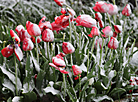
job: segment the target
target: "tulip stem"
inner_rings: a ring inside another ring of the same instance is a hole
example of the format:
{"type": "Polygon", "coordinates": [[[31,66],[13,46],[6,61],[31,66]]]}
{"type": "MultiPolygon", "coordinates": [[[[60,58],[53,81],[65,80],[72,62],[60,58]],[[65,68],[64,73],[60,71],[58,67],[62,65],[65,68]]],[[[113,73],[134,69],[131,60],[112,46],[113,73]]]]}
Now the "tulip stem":
{"type": "Polygon", "coordinates": [[[15,83],[16,95],[18,96],[17,83],[17,79],[18,75],[16,63],[16,55],[14,53],[14,57],[15,67],[15,83]]]}
{"type": "Polygon", "coordinates": [[[61,74],[63,75],[63,83],[64,91],[63,96],[65,100],[66,89],[65,78],[65,74],[61,74]]]}
{"type": "Polygon", "coordinates": [[[81,92],[81,82],[80,73],[79,75],[79,98],[80,100],[81,92]]]}
{"type": "Polygon", "coordinates": [[[110,27],[112,27],[110,18],[108,13],[106,13],[109,21],[110,27]]]}
{"type": "Polygon", "coordinates": [[[88,56],[87,65],[87,75],[88,77],[89,65],[89,48],[87,51],[87,58],[88,56]]]}
{"type": "Polygon", "coordinates": [[[35,41],[36,45],[36,49],[37,57],[37,64],[39,64],[39,57],[38,48],[37,37],[36,37],[35,41]]]}
{"type": "Polygon", "coordinates": [[[96,37],[94,37],[92,46],[91,53],[90,61],[91,61],[94,48],[95,41],[96,37]]]}
{"type": "Polygon", "coordinates": [[[100,52],[100,59],[99,64],[101,67],[101,62],[103,49],[104,40],[102,36],[102,44],[100,52]]]}

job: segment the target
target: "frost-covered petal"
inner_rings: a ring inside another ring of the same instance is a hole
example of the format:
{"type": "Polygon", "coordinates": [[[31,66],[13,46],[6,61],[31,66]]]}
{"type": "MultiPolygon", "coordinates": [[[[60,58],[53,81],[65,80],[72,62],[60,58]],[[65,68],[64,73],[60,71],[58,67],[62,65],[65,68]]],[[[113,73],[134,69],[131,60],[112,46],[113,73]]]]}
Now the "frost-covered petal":
{"type": "Polygon", "coordinates": [[[108,38],[106,37],[113,36],[113,33],[110,26],[107,26],[101,31],[105,34],[101,36],[108,38]]]}
{"type": "Polygon", "coordinates": [[[23,59],[23,55],[22,51],[18,45],[16,43],[14,50],[14,52],[18,60],[21,61],[23,59]]]}
{"type": "Polygon", "coordinates": [[[117,39],[113,37],[112,36],[108,44],[108,48],[113,49],[117,49],[118,47],[118,43],[119,43],[117,39]]]}
{"type": "Polygon", "coordinates": [[[49,29],[45,29],[42,33],[42,40],[46,42],[50,42],[54,41],[54,36],[53,31],[49,29]]]}
{"type": "Polygon", "coordinates": [[[116,33],[121,33],[122,31],[122,26],[120,25],[114,25],[114,30],[115,28],[116,33]]]}
{"type": "Polygon", "coordinates": [[[52,57],[52,60],[53,64],[57,66],[58,67],[65,67],[66,66],[65,61],[60,58],[56,57],[52,57]]]}
{"type": "Polygon", "coordinates": [[[23,42],[23,50],[25,51],[29,51],[33,49],[34,47],[34,45],[30,38],[25,38],[23,42]]]}
{"type": "Polygon", "coordinates": [[[132,12],[129,4],[127,4],[122,11],[122,14],[126,16],[130,16],[130,15],[132,12]]]}
{"type": "Polygon", "coordinates": [[[98,28],[96,27],[92,27],[92,28],[91,32],[88,36],[92,38],[94,36],[99,36],[100,32],[98,28]]]}
{"type": "Polygon", "coordinates": [[[103,20],[102,19],[102,15],[98,12],[96,13],[95,14],[95,19],[99,21],[103,20]]]}
{"type": "Polygon", "coordinates": [[[61,5],[66,4],[65,0],[53,0],[58,4],[56,5],[63,6],[61,5]]]}
{"type": "Polygon", "coordinates": [[[78,75],[82,73],[82,70],[78,67],[80,66],[74,65],[73,64],[72,68],[74,75],[74,76],[78,75]]]}
{"type": "Polygon", "coordinates": [[[118,9],[117,5],[108,4],[109,8],[108,13],[111,15],[116,15],[118,13],[118,9]]]}
{"type": "Polygon", "coordinates": [[[65,54],[70,54],[74,52],[75,50],[75,49],[71,43],[67,42],[63,42],[62,45],[62,49],[65,54]]]}
{"type": "Polygon", "coordinates": [[[19,43],[20,41],[20,39],[17,35],[13,30],[10,30],[10,33],[11,37],[15,39],[15,41],[19,43]]]}
{"type": "Polygon", "coordinates": [[[2,49],[1,52],[4,57],[8,57],[12,55],[13,53],[13,46],[12,45],[8,45],[8,46],[2,49]]]}

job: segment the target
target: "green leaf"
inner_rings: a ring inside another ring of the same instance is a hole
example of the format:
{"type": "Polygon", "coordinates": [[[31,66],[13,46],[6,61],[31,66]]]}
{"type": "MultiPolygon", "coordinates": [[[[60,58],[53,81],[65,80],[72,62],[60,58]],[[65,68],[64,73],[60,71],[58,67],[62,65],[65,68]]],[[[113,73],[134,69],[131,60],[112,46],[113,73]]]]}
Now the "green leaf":
{"type": "Polygon", "coordinates": [[[110,100],[108,101],[114,102],[112,98],[106,95],[97,95],[93,100],[96,102],[100,102],[106,100],[110,100]]]}
{"type": "Polygon", "coordinates": [[[25,93],[23,94],[24,98],[23,96],[23,102],[31,102],[36,100],[37,98],[37,96],[35,92],[31,91],[32,92],[25,93]]]}
{"type": "Polygon", "coordinates": [[[107,61],[104,65],[104,69],[110,68],[109,67],[113,62],[114,64],[114,61],[116,57],[114,56],[111,60],[107,61]]]}
{"type": "Polygon", "coordinates": [[[12,102],[12,100],[10,96],[7,101],[8,102],[12,102]]]}
{"type": "Polygon", "coordinates": [[[123,88],[115,88],[108,94],[111,96],[115,98],[117,98],[121,97],[122,94],[126,92],[127,91],[123,88]]]}
{"type": "Polygon", "coordinates": [[[102,82],[98,81],[95,83],[94,84],[95,88],[99,91],[104,91],[108,89],[106,86],[104,86],[102,82]]]}
{"type": "Polygon", "coordinates": [[[93,99],[96,95],[96,89],[91,87],[89,87],[87,93],[87,98],[86,96],[87,101],[89,101],[93,99]]]}

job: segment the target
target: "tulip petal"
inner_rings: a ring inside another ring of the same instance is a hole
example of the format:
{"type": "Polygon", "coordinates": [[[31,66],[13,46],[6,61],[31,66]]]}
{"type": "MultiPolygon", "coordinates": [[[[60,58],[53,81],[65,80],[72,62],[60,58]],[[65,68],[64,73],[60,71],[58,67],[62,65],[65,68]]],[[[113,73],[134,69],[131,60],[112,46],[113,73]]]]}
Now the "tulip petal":
{"type": "Polygon", "coordinates": [[[17,44],[14,50],[14,52],[18,60],[21,61],[23,59],[23,55],[22,51],[18,45],[17,44]]]}
{"type": "Polygon", "coordinates": [[[20,39],[17,35],[13,30],[10,30],[10,34],[12,38],[14,37],[16,42],[18,42],[19,44],[20,40],[20,39]]]}
{"type": "Polygon", "coordinates": [[[4,57],[8,57],[12,55],[13,53],[13,49],[12,45],[8,45],[8,46],[2,49],[1,52],[4,57]]]}

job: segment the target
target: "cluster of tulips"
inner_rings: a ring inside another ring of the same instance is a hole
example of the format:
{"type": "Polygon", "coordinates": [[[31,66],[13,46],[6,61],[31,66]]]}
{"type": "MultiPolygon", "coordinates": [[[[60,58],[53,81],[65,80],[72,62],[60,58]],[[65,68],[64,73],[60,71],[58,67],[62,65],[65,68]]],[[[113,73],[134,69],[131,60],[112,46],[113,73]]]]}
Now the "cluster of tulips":
{"type": "MultiPolygon", "coordinates": [[[[117,35],[122,32],[122,26],[120,25],[115,25],[113,26],[114,28],[111,27],[111,25],[105,27],[103,22],[101,13],[106,13],[110,15],[116,15],[118,12],[118,8],[116,5],[110,4],[105,3],[107,2],[100,1],[98,3],[97,1],[95,5],[93,8],[94,11],[98,13],[95,13],[95,18],[93,18],[89,15],[85,14],[79,15],[79,16],[75,18],[76,13],[75,12],[72,8],[69,7],[65,8],[61,8],[61,11],[62,15],[55,17],[55,21],[51,23],[48,21],[46,21],[46,17],[44,16],[40,21],[38,25],[33,23],[29,21],[26,22],[26,30],[22,25],[18,25],[15,30],[17,33],[17,34],[12,30],[10,30],[10,34],[13,40],[12,39],[11,44],[1,50],[1,52],[4,57],[10,57],[14,52],[16,56],[19,61],[21,61],[23,58],[23,54],[19,43],[22,42],[23,42],[22,50],[27,51],[34,49],[34,44],[32,43],[39,43],[43,40],[45,42],[53,42],[54,40],[54,35],[53,31],[55,30],[58,34],[60,30],[64,30],[68,25],[69,27],[70,22],[76,22],[76,26],[81,26],[89,28],[92,28],[91,33],[87,35],[92,38],[96,36],[101,36],[105,38],[109,38],[110,39],[108,43],[108,48],[112,49],[116,49],[118,48],[118,44],[117,35]],[[101,28],[103,33],[102,35],[98,28],[101,28]],[[114,33],[113,31],[114,29],[114,33]]],[[[63,42],[62,45],[63,54],[62,52],[52,58],[52,63],[49,63],[50,66],[54,67],[62,73],[66,74],[70,73],[64,69],[66,65],[65,62],[63,58],[65,55],[66,54],[70,54],[74,52],[76,50],[70,42],[63,42]]],[[[74,75],[78,77],[82,72],[82,70],[77,65],[73,65],[72,67],[74,75]]],[[[131,13],[130,5],[128,3],[123,10],[122,13],[122,14],[126,16],[129,16],[131,13]]],[[[66,5],[66,1],[64,0],[54,0],[58,5],[62,7],[65,5],[66,5]]],[[[102,38],[100,38],[96,40],[96,43],[99,43],[101,49],[102,45],[102,38]]]]}

